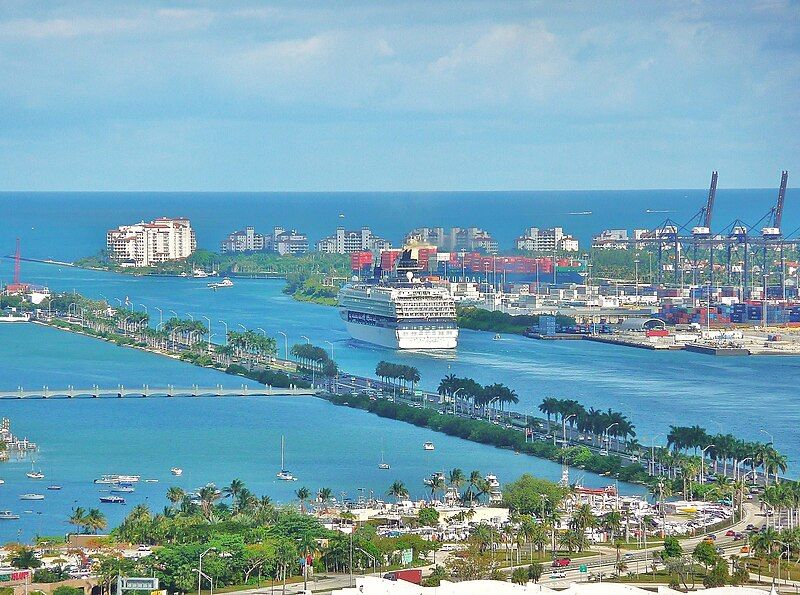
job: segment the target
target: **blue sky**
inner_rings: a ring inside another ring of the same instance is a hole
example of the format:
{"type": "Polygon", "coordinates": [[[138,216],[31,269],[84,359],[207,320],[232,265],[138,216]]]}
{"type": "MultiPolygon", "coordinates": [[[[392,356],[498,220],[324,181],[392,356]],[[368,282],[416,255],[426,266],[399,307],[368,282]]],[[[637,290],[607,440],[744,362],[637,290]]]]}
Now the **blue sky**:
{"type": "Polygon", "coordinates": [[[712,168],[720,169],[720,187],[774,187],[783,168],[800,172],[800,3],[775,0],[740,2],[554,2],[499,1],[311,2],[106,2],[2,0],[0,12],[0,190],[436,190],[704,188],[712,168]]]}

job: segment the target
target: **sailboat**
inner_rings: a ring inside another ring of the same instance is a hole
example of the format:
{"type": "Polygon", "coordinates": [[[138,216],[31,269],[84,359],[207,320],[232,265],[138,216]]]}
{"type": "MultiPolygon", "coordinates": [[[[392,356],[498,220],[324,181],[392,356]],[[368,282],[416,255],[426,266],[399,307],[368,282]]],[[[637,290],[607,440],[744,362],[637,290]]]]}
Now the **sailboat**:
{"type": "Polygon", "coordinates": [[[279,480],[286,481],[297,481],[297,479],[292,473],[285,469],[284,460],[284,437],[282,434],[281,439],[281,469],[276,475],[279,480]]]}
{"type": "Polygon", "coordinates": [[[35,470],[34,467],[34,463],[32,460],[31,467],[31,471],[27,473],[26,474],[27,477],[31,479],[42,479],[45,477],[41,470],[35,470]]]}
{"type": "Polygon", "coordinates": [[[390,469],[390,465],[384,461],[384,454],[382,450],[381,453],[381,461],[378,467],[378,468],[382,470],[386,470],[390,469]]]}

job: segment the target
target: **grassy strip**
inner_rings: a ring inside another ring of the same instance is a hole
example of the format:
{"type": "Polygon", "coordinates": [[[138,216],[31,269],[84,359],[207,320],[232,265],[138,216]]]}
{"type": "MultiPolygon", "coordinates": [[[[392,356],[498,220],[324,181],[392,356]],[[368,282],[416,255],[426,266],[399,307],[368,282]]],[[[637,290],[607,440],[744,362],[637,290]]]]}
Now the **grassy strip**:
{"type": "MultiPolygon", "coordinates": [[[[539,315],[512,315],[498,311],[491,311],[473,306],[457,306],[457,321],[459,328],[491,332],[522,335],[533,326],[539,323],[539,315]]],[[[556,323],[562,326],[575,325],[574,319],[563,316],[557,316],[556,323]]]]}
{"type": "MultiPolygon", "coordinates": [[[[466,418],[443,413],[435,409],[420,408],[384,399],[371,400],[367,395],[325,395],[324,398],[337,405],[344,405],[364,410],[382,417],[402,421],[482,444],[513,450],[533,456],[557,462],[561,462],[564,451],[548,441],[540,441],[526,442],[524,432],[510,429],[485,421],[466,418]]],[[[619,456],[602,456],[592,453],[586,446],[567,449],[568,458],[575,458],[574,454],[577,450],[581,462],[577,466],[588,471],[600,474],[605,473],[622,481],[634,483],[644,483],[650,478],[643,466],[637,463],[623,466],[619,456]]]]}

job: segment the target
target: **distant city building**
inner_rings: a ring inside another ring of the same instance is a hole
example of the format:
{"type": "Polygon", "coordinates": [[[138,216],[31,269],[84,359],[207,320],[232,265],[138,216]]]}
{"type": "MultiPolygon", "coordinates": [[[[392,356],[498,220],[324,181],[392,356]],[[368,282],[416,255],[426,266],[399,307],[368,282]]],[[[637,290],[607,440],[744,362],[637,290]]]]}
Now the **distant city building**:
{"type": "Polygon", "coordinates": [[[425,227],[412,230],[404,237],[404,244],[414,243],[435,246],[440,250],[448,252],[470,251],[478,251],[493,254],[498,252],[498,244],[488,232],[476,227],[464,228],[454,227],[447,231],[442,227],[429,228],[425,227]]]}
{"type": "MultiPolygon", "coordinates": [[[[638,243],[632,244],[627,229],[608,229],[593,237],[592,244],[592,248],[599,249],[627,249],[633,245],[638,249],[642,246],[638,243]]],[[[639,240],[646,239],[650,233],[647,229],[633,229],[633,240],[639,240]]]]}
{"type": "Polygon", "coordinates": [[[244,230],[236,231],[229,235],[221,244],[221,253],[238,252],[259,252],[265,250],[265,239],[263,235],[255,232],[254,227],[248,226],[244,230]]]}
{"type": "Polygon", "coordinates": [[[145,267],[168,261],[184,259],[191,255],[196,248],[195,232],[187,218],[158,218],[148,223],[142,222],[137,224],[123,226],[107,231],[107,250],[110,258],[123,266],[145,267]]]}
{"type": "Polygon", "coordinates": [[[335,235],[320,240],[317,244],[317,251],[325,253],[348,254],[361,251],[368,251],[379,252],[383,250],[391,248],[391,243],[387,240],[374,235],[368,227],[364,227],[357,231],[347,230],[340,226],[336,231],[335,235]]]}
{"type": "Polygon", "coordinates": [[[291,254],[292,255],[304,254],[308,252],[309,245],[307,235],[301,233],[296,230],[286,230],[279,227],[275,227],[271,239],[271,249],[275,252],[281,255],[291,254]]]}
{"type": "Polygon", "coordinates": [[[534,252],[552,252],[557,250],[567,252],[575,252],[579,251],[579,243],[577,239],[570,235],[564,234],[563,228],[559,227],[547,229],[541,229],[534,227],[526,229],[521,236],[516,239],[515,245],[518,250],[534,252]]]}

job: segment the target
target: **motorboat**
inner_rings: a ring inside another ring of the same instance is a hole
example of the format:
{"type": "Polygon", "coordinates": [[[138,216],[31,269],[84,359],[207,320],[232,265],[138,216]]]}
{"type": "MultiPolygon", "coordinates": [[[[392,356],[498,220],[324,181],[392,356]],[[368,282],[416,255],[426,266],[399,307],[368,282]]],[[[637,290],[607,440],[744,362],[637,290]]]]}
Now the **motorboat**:
{"type": "Polygon", "coordinates": [[[111,495],[109,496],[100,496],[100,502],[102,503],[125,504],[125,499],[120,496],[111,495]]]}
{"type": "Polygon", "coordinates": [[[171,474],[174,476],[181,476],[183,472],[182,468],[174,467],[170,469],[171,474]]]}
{"type": "Polygon", "coordinates": [[[493,338],[493,340],[501,340],[501,335],[499,334],[495,334],[493,338]]]}
{"type": "Polygon", "coordinates": [[[208,287],[215,290],[221,288],[232,287],[234,284],[230,278],[224,277],[221,282],[208,283],[208,287]]]}
{"type": "Polygon", "coordinates": [[[285,469],[284,460],[284,450],[285,442],[283,434],[281,437],[281,469],[276,475],[277,478],[282,481],[297,481],[297,478],[289,471],[285,469]]]}
{"type": "Polygon", "coordinates": [[[94,484],[127,484],[136,483],[140,481],[141,476],[137,475],[104,474],[101,477],[94,480],[94,484]]]}
{"type": "Polygon", "coordinates": [[[47,487],[47,490],[53,491],[57,491],[62,489],[62,486],[53,484],[47,487]]]}
{"type": "Polygon", "coordinates": [[[8,510],[2,510],[4,511],[0,511],[0,520],[16,520],[20,519],[20,516],[16,514],[12,513],[12,511],[8,510]]]}
{"type": "Polygon", "coordinates": [[[426,451],[433,451],[435,450],[435,446],[433,442],[428,441],[423,444],[423,449],[426,451]]]}
{"type": "Polygon", "coordinates": [[[28,494],[23,494],[19,496],[20,500],[44,500],[45,496],[41,494],[31,493],[26,493],[28,494]]]}
{"type": "Polygon", "coordinates": [[[145,479],[144,482],[147,483],[157,483],[160,481],[157,479],[145,479]]]}
{"type": "Polygon", "coordinates": [[[135,490],[135,488],[131,486],[126,486],[120,485],[118,486],[110,489],[111,494],[112,493],[133,493],[135,490]]]}
{"type": "Polygon", "coordinates": [[[37,480],[42,479],[46,476],[40,471],[32,471],[25,474],[28,478],[37,480]]]}

